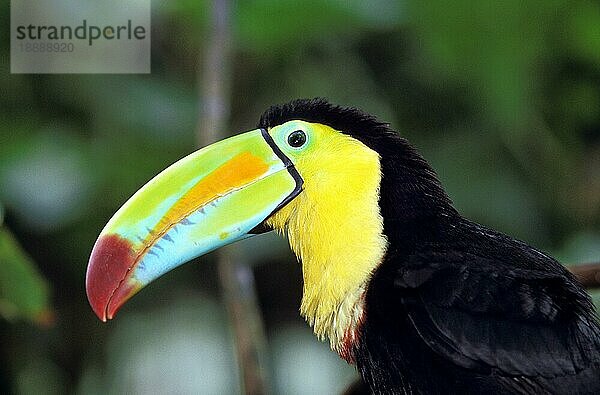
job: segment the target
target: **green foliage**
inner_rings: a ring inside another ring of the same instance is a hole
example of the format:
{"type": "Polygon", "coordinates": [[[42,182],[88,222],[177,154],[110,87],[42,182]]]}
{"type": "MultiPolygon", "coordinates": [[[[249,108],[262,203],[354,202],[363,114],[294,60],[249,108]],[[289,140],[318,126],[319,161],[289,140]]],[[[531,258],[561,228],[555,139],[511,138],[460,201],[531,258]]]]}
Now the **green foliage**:
{"type": "Polygon", "coordinates": [[[14,237],[6,227],[0,225],[0,316],[8,320],[26,319],[39,324],[49,324],[51,316],[48,285],[31,260],[23,250],[14,237]]]}
{"type": "Polygon", "coordinates": [[[357,38],[366,29],[384,29],[396,26],[399,20],[401,3],[391,0],[382,0],[372,1],[367,5],[362,1],[335,1],[309,0],[300,2],[289,0],[260,0],[248,2],[237,2],[234,15],[236,40],[241,49],[265,56],[287,56],[316,42],[322,42],[323,36],[347,42],[357,38]]]}

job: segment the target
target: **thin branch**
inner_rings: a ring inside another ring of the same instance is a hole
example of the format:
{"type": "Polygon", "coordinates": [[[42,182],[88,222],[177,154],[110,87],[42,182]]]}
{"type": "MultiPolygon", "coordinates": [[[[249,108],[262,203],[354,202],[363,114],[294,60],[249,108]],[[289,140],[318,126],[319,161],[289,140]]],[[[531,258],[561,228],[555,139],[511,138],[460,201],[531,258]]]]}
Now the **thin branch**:
{"type": "Polygon", "coordinates": [[[244,393],[255,395],[268,393],[267,381],[266,344],[264,329],[255,289],[254,276],[250,267],[230,248],[229,253],[221,254],[218,269],[226,305],[236,334],[236,341],[238,361],[242,375],[244,393]]]}
{"type": "MultiPolygon", "coordinates": [[[[233,328],[236,346],[236,354],[241,373],[244,393],[251,395],[268,393],[264,330],[255,290],[253,272],[236,251],[235,245],[217,251],[219,277],[224,299],[233,328]]],[[[199,86],[201,108],[197,132],[197,141],[200,148],[228,136],[223,133],[227,129],[229,114],[231,69],[230,60],[231,36],[231,0],[212,0],[211,28],[204,57],[204,64],[199,86]]]]}
{"type": "Polygon", "coordinates": [[[586,289],[593,289],[600,288],[600,262],[598,263],[593,263],[576,265],[568,267],[568,268],[579,280],[586,289]]]}

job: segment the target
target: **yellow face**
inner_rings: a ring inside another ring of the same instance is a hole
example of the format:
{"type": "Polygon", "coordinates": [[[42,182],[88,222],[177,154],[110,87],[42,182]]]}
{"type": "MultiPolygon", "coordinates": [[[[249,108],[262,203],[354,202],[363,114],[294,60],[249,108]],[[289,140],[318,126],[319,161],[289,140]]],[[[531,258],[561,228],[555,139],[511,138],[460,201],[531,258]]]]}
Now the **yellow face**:
{"type": "Polygon", "coordinates": [[[359,313],[357,305],[372,273],[384,256],[387,243],[383,231],[383,222],[379,207],[379,186],[382,179],[379,154],[352,137],[341,133],[325,125],[294,120],[272,128],[269,132],[276,144],[293,163],[304,181],[302,192],[267,220],[267,224],[279,231],[287,234],[291,247],[302,263],[304,284],[301,313],[313,327],[319,338],[329,337],[333,348],[339,348],[345,332],[357,318],[359,313]]]}

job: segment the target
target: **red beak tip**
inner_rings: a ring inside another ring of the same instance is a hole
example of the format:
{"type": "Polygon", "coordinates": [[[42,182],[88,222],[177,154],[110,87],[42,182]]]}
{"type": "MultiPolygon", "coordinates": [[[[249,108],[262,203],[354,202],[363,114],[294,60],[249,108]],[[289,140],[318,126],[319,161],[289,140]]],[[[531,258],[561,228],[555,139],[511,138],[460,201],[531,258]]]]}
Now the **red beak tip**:
{"type": "Polygon", "coordinates": [[[121,295],[122,291],[120,286],[126,277],[134,263],[134,256],[132,253],[132,247],[129,241],[115,234],[101,236],[96,243],[93,249],[88,266],[86,280],[86,290],[89,302],[93,310],[100,320],[105,322],[113,317],[115,312],[125,300],[121,295]]]}
{"type": "Polygon", "coordinates": [[[88,301],[94,313],[102,322],[106,322],[107,321],[106,312],[106,304],[101,301],[102,300],[97,300],[93,299],[91,293],[90,295],[90,290],[88,287],[87,291],[88,297],[88,301]]]}

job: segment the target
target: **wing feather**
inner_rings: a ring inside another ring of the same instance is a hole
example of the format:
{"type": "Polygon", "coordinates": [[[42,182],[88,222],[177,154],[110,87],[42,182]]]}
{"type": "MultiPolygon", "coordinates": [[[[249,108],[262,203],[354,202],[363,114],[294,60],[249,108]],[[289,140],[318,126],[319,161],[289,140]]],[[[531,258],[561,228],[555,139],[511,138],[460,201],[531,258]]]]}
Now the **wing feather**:
{"type": "Polygon", "coordinates": [[[577,373],[593,364],[600,364],[600,331],[589,298],[573,278],[556,261],[536,251],[511,255],[526,261],[513,264],[509,262],[510,254],[499,257],[481,250],[465,249],[450,249],[447,245],[439,248],[428,246],[412,256],[398,271],[394,283],[411,322],[421,338],[432,350],[462,367],[471,370],[502,375],[553,378],[577,373]]]}

